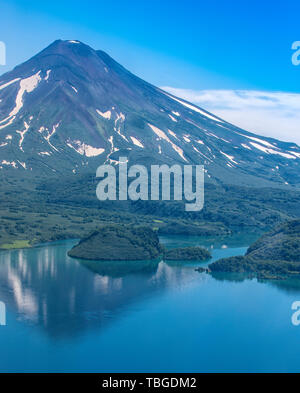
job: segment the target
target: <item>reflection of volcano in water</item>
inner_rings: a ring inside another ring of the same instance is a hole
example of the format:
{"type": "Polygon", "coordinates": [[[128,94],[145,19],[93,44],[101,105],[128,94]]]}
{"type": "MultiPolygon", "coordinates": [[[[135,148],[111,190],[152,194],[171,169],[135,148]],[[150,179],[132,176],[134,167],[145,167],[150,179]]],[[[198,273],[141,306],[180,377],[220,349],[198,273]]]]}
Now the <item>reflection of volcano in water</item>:
{"type": "Polygon", "coordinates": [[[196,277],[199,281],[192,268],[172,268],[162,262],[156,261],[148,262],[130,262],[127,268],[125,264],[103,263],[100,268],[96,270],[96,264],[91,262],[80,262],[69,258],[65,255],[74,243],[69,241],[37,248],[0,253],[0,299],[5,302],[9,311],[16,314],[16,318],[42,327],[52,336],[70,336],[83,333],[86,328],[100,328],[122,311],[122,308],[133,304],[143,298],[170,287],[186,284],[196,277]]]}

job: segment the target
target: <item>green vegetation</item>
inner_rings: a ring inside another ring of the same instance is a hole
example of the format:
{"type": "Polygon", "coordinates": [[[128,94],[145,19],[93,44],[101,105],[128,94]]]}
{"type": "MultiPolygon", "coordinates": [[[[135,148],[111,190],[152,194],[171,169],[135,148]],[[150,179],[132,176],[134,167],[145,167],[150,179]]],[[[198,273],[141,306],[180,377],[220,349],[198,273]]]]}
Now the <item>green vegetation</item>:
{"type": "Polygon", "coordinates": [[[15,240],[14,242],[7,244],[2,244],[0,247],[0,249],[6,250],[15,249],[27,248],[31,247],[29,241],[27,240],[15,240]]]}
{"type": "Polygon", "coordinates": [[[163,225],[159,228],[159,235],[174,235],[197,236],[222,236],[228,235],[232,232],[221,223],[205,223],[207,222],[199,223],[189,222],[183,221],[177,223],[175,219],[174,221],[167,224],[163,225]]]}
{"type": "Polygon", "coordinates": [[[293,262],[300,262],[300,220],[293,220],[278,226],[274,229],[260,238],[252,245],[249,248],[246,255],[256,259],[283,260],[293,262]]]}
{"type": "Polygon", "coordinates": [[[163,254],[166,261],[176,261],[180,260],[187,261],[203,261],[211,258],[211,254],[205,248],[199,247],[192,247],[172,249],[167,251],[163,247],[159,242],[157,232],[148,227],[121,225],[106,225],[93,232],[83,239],[68,252],[68,256],[88,261],[83,263],[86,267],[95,272],[105,271],[107,269],[115,269],[104,264],[108,261],[114,261],[114,265],[121,266],[123,273],[142,270],[150,266],[149,264],[143,263],[139,265],[132,261],[147,261],[156,259],[163,254]],[[94,261],[106,261],[100,264],[94,261]]]}
{"type": "Polygon", "coordinates": [[[244,273],[252,277],[256,277],[259,279],[280,279],[300,275],[300,263],[294,262],[285,261],[277,260],[272,261],[270,260],[256,260],[246,256],[238,256],[236,257],[232,257],[219,260],[209,266],[210,270],[213,272],[221,272],[240,273],[244,273]]]}
{"type": "Polygon", "coordinates": [[[30,245],[44,242],[60,240],[71,238],[83,238],[96,229],[106,224],[145,226],[157,229],[159,234],[210,236],[218,237],[245,230],[252,232],[267,230],[278,223],[300,216],[300,193],[295,191],[289,191],[277,189],[252,189],[244,187],[226,186],[206,184],[205,193],[205,205],[203,211],[196,213],[185,211],[183,202],[151,201],[98,202],[95,193],[97,183],[94,174],[88,175],[79,175],[59,178],[55,177],[37,178],[27,173],[24,178],[18,177],[2,177],[0,191],[1,204],[0,209],[0,248],[28,238],[30,245]]]}
{"type": "Polygon", "coordinates": [[[215,272],[248,273],[248,275],[255,276],[261,279],[280,279],[293,276],[300,275],[300,220],[293,220],[280,225],[268,233],[264,235],[249,248],[245,256],[238,256],[219,260],[209,265],[210,271],[215,272]]]}
{"type": "Polygon", "coordinates": [[[200,247],[187,247],[185,248],[177,248],[169,250],[164,253],[164,259],[167,260],[176,260],[195,261],[203,261],[207,260],[211,258],[211,255],[209,251],[204,248],[200,247]]]}
{"type": "Polygon", "coordinates": [[[108,261],[139,260],[151,260],[159,257],[162,252],[162,248],[158,238],[157,233],[150,228],[146,227],[141,227],[109,225],[100,228],[92,233],[87,237],[81,240],[78,245],[74,246],[67,254],[71,257],[88,260],[104,260],[108,261]]]}

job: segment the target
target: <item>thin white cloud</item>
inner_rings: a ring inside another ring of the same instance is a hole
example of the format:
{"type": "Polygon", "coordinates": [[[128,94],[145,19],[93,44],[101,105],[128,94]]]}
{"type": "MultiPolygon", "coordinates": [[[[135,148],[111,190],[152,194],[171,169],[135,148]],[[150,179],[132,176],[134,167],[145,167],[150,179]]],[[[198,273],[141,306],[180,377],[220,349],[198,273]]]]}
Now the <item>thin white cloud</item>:
{"type": "Polygon", "coordinates": [[[300,94],[279,92],[271,92],[244,90],[202,90],[198,91],[168,87],[162,87],[162,89],[167,91],[174,95],[185,99],[196,104],[201,107],[231,123],[251,132],[289,142],[294,142],[300,145],[300,94]]]}

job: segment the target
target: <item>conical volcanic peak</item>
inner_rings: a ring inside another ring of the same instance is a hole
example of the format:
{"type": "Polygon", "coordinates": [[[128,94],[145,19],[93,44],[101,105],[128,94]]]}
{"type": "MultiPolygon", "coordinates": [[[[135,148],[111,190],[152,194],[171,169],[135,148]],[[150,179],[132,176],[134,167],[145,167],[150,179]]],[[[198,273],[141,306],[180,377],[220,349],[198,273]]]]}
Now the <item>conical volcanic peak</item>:
{"type": "Polygon", "coordinates": [[[182,99],[176,97],[146,82],[131,73],[104,52],[92,48],[77,40],[57,40],[32,58],[0,77],[0,170],[31,172],[37,174],[94,172],[97,166],[105,162],[118,165],[119,157],[125,155],[131,163],[201,164],[205,165],[206,181],[217,183],[263,186],[289,186],[298,187],[300,183],[299,165],[300,161],[300,149],[297,145],[255,135],[232,125],[212,114],[182,99]]]}

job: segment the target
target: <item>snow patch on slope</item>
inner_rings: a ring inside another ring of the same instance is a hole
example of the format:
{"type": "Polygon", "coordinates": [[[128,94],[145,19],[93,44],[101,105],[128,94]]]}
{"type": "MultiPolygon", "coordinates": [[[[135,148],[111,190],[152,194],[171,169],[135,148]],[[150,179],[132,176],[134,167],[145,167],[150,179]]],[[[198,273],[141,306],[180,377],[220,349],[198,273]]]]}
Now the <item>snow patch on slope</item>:
{"type": "MultiPolygon", "coordinates": [[[[15,119],[15,116],[14,116],[8,121],[9,122],[5,124],[1,126],[0,125],[0,129],[6,128],[8,126],[12,124],[15,119]]],[[[6,118],[4,121],[7,120],[6,118]]],[[[2,123],[1,121],[0,124],[2,123]]]]}
{"type": "Polygon", "coordinates": [[[20,80],[22,78],[17,78],[4,84],[0,86],[0,90],[1,90],[20,80]]]}
{"type": "Polygon", "coordinates": [[[257,149],[264,152],[264,153],[269,154],[279,155],[285,158],[290,159],[296,159],[295,155],[290,154],[278,151],[273,149],[267,148],[259,144],[254,142],[251,142],[249,143],[257,149]]]}
{"type": "Polygon", "coordinates": [[[50,68],[48,71],[47,69],[46,75],[44,79],[46,82],[48,80],[51,72],[50,68]]]}
{"type": "Polygon", "coordinates": [[[168,129],[168,133],[172,136],[178,140],[179,140],[174,132],[168,129]]]}
{"type": "Polygon", "coordinates": [[[168,136],[161,130],[153,125],[152,126],[149,122],[148,125],[152,130],[159,138],[164,140],[171,144],[172,147],[175,152],[176,150],[176,153],[180,155],[180,156],[183,160],[187,161],[185,157],[184,158],[183,150],[180,148],[170,140],[168,136]]]}
{"type": "Polygon", "coordinates": [[[105,112],[101,112],[100,110],[96,109],[96,112],[101,116],[106,119],[110,120],[111,118],[111,111],[109,110],[105,112]]]}
{"type": "Polygon", "coordinates": [[[144,146],[139,140],[134,137],[130,136],[132,137],[130,137],[132,141],[135,145],[139,147],[144,148],[144,146]]]}
{"type": "Polygon", "coordinates": [[[0,124],[8,121],[9,122],[5,125],[0,127],[2,128],[6,127],[12,123],[15,117],[21,109],[23,106],[23,97],[25,93],[30,93],[35,90],[41,80],[40,73],[42,72],[40,71],[30,77],[21,80],[20,83],[20,87],[18,93],[16,97],[15,105],[14,109],[10,112],[9,116],[1,121],[0,120],[0,124]]]}
{"type": "Polygon", "coordinates": [[[177,122],[177,118],[176,120],[172,115],[168,114],[168,115],[173,122],[177,122]]]}
{"type": "Polygon", "coordinates": [[[22,146],[24,141],[25,135],[27,132],[29,128],[29,127],[28,123],[24,121],[24,126],[26,128],[22,131],[16,131],[16,133],[20,134],[20,136],[19,147],[22,152],[24,152],[23,148],[22,146]]]}
{"type": "Polygon", "coordinates": [[[233,163],[238,165],[238,163],[234,160],[234,156],[229,155],[221,151],[219,152],[223,155],[233,163]]]}
{"type": "Polygon", "coordinates": [[[11,166],[16,169],[17,167],[17,166],[16,162],[12,161],[8,161],[4,160],[1,162],[2,165],[11,166]]]}
{"type": "Polygon", "coordinates": [[[247,145],[242,143],[241,146],[245,148],[245,149],[252,150],[250,146],[247,145]]]}
{"type": "Polygon", "coordinates": [[[240,135],[247,138],[252,140],[258,143],[270,148],[274,148],[276,149],[277,147],[270,143],[264,140],[254,137],[248,136],[249,135],[240,134],[239,132],[239,136],[240,135]]]}
{"type": "Polygon", "coordinates": [[[25,92],[30,93],[34,91],[38,85],[41,80],[40,74],[41,72],[40,70],[39,72],[35,74],[28,78],[21,80],[20,84],[20,88],[16,98],[16,105],[12,112],[10,113],[9,117],[11,117],[15,115],[19,112],[23,105],[23,96],[25,92]]]}
{"type": "Polygon", "coordinates": [[[209,114],[197,107],[179,99],[174,97],[163,91],[163,93],[172,99],[183,105],[189,109],[190,109],[210,119],[218,122],[222,122],[223,121],[209,114]]]}
{"type": "Polygon", "coordinates": [[[51,148],[58,152],[58,149],[53,145],[52,144],[50,140],[56,132],[56,131],[60,124],[60,122],[56,123],[58,124],[53,125],[52,130],[53,131],[49,132],[48,128],[44,127],[45,126],[40,127],[40,128],[38,131],[43,137],[47,142],[51,148]]]}
{"type": "Polygon", "coordinates": [[[114,130],[127,142],[128,142],[128,140],[125,135],[124,136],[121,132],[121,126],[125,121],[125,115],[122,113],[118,114],[117,112],[117,116],[115,120],[114,130]]]}
{"type": "Polygon", "coordinates": [[[93,157],[101,155],[105,150],[106,149],[100,148],[96,148],[87,144],[84,143],[78,140],[72,141],[68,140],[67,145],[81,155],[85,155],[87,157],[93,157]]]}

